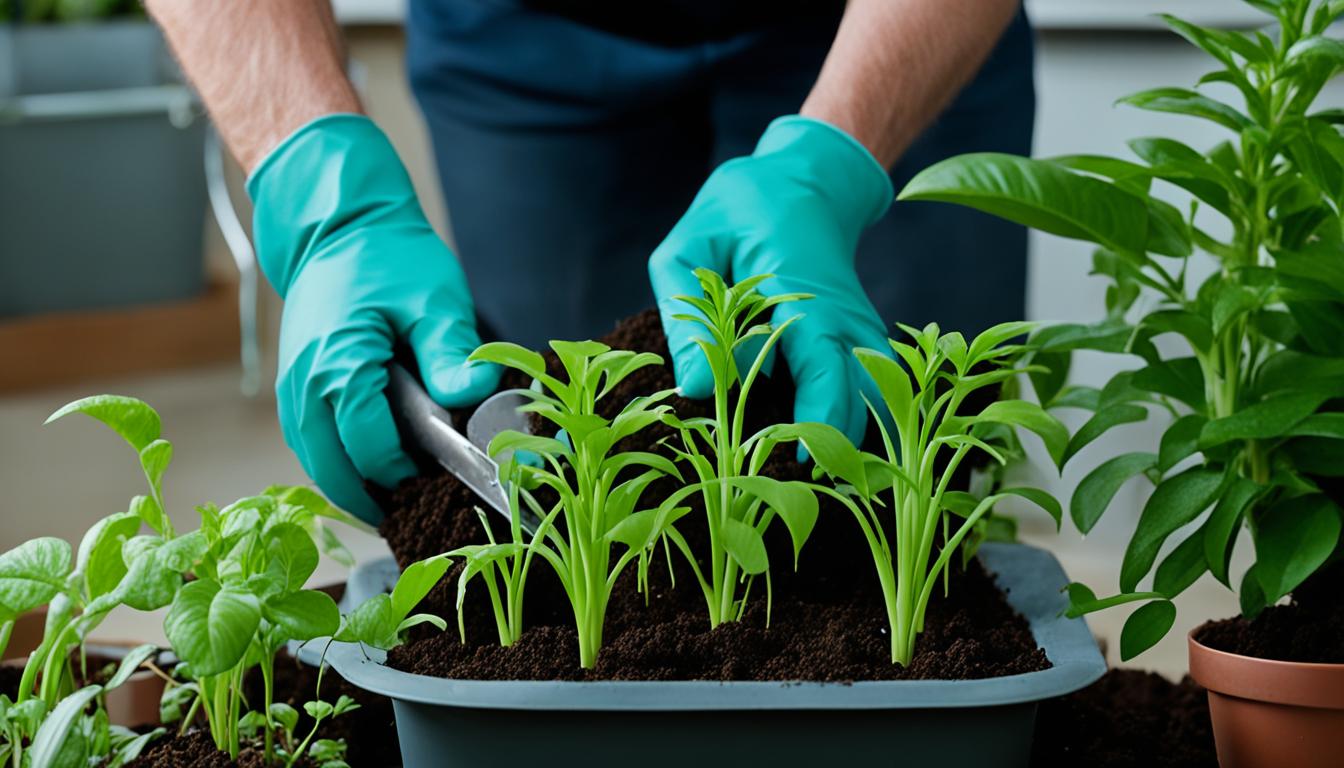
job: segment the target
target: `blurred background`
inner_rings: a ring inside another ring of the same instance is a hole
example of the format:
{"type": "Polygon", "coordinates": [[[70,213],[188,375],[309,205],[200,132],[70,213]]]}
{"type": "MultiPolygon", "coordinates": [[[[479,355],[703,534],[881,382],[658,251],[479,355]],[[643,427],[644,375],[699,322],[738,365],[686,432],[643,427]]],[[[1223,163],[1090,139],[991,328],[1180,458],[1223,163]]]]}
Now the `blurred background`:
{"type": "MultiPolygon", "coordinates": [[[[203,501],[227,502],[271,484],[307,482],[279,433],[271,390],[280,302],[252,265],[247,236],[251,214],[238,170],[220,149],[200,106],[183,84],[160,37],[132,0],[0,0],[0,551],[42,534],[77,539],[96,518],[124,508],[143,485],[134,456],[114,434],[87,420],[69,419],[43,428],[45,416],[72,398],[104,392],[138,396],[157,408],[176,453],[164,487],[170,510],[181,520],[203,501]]],[[[1191,86],[1206,69],[1200,53],[1158,25],[1150,14],[1164,10],[1203,24],[1246,28],[1262,19],[1235,0],[1027,0],[1038,33],[1036,155],[1094,152],[1124,155],[1128,138],[1162,133],[1203,149],[1220,139],[1216,129],[1189,120],[1111,106],[1123,94],[1160,85],[1191,86]]],[[[396,144],[435,228],[451,240],[451,212],[443,208],[426,134],[405,80],[402,4],[394,0],[338,0],[335,5],[366,107],[396,144]]],[[[1086,541],[1067,525],[1061,534],[1030,512],[1019,515],[1024,538],[1057,551],[1070,575],[1106,593],[1114,591],[1121,553],[1149,487],[1134,480],[1118,494],[1111,510],[1086,541]]],[[[1092,321],[1101,316],[1104,286],[1088,277],[1089,247],[1033,233],[1028,303],[1031,320],[1092,321]]],[[[1185,670],[1185,631],[1208,618],[1235,614],[1236,598],[1207,576],[1178,599],[1177,631],[1133,663],[1177,676],[1185,670]]],[[[1080,454],[1062,478],[1037,470],[1021,469],[1064,498],[1102,456],[1153,444],[1164,425],[1154,420],[1115,430],[1080,454]]],[[[131,613],[104,624],[103,635],[152,636],[160,623],[131,613]]],[[[1100,385],[1122,361],[1086,356],[1075,364],[1075,381],[1100,385]]],[[[1109,639],[1113,663],[1125,609],[1090,616],[1094,632],[1109,639]]],[[[347,529],[341,534],[360,558],[384,550],[371,534],[347,529]]],[[[1321,98],[1321,106],[1344,106],[1344,83],[1336,82],[1321,98]]],[[[321,577],[340,578],[339,568],[327,563],[321,577]]]]}

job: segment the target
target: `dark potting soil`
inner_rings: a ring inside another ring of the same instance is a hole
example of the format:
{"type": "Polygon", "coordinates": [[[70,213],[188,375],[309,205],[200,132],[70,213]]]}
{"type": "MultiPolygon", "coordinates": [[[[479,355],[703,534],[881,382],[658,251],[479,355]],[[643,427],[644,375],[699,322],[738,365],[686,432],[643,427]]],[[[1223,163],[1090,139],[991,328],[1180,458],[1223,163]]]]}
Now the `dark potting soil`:
{"type": "Polygon", "coordinates": [[[1032,760],[1034,768],[1218,768],[1205,690],[1188,677],[1176,684],[1155,673],[1115,668],[1094,684],[1071,695],[1042,702],[1038,711],[1032,760]]]}
{"type": "MultiPolygon", "coordinates": [[[[347,745],[347,762],[355,768],[367,766],[387,766],[399,763],[400,752],[391,700],[353,686],[328,667],[322,678],[321,699],[333,703],[344,693],[360,704],[359,708],[325,721],[316,738],[344,739],[347,745]]],[[[216,749],[208,731],[197,727],[184,735],[160,739],[149,746],[129,768],[265,768],[261,750],[253,745],[244,746],[236,762],[216,749]]],[[[304,703],[314,699],[318,670],[282,652],[275,662],[274,701],[287,703],[302,713],[304,703]]],[[[259,673],[253,673],[244,681],[246,700],[259,708],[264,696],[259,673]]],[[[305,735],[312,721],[301,713],[299,730],[305,735]]],[[[300,761],[299,766],[308,766],[307,761],[300,761]]]]}
{"type": "Polygon", "coordinates": [[[15,700],[21,683],[23,671],[23,666],[4,664],[0,666],[0,694],[8,697],[11,701],[15,700]]]}
{"type": "Polygon", "coordinates": [[[1288,604],[1268,607],[1253,619],[1238,617],[1208,622],[1197,629],[1195,635],[1198,641],[1208,647],[1236,654],[1283,661],[1313,663],[1344,663],[1344,561],[1316,573],[1294,591],[1288,604]]]}
{"type": "MultiPolygon", "coordinates": [[[[702,594],[678,552],[670,565],[660,552],[650,571],[650,597],[637,594],[633,566],[622,575],[608,608],[604,642],[595,670],[581,671],[568,603],[550,568],[539,561],[529,576],[523,636],[509,649],[497,646],[493,618],[482,584],[473,584],[463,609],[468,642],[458,640],[454,602],[459,564],[419,608],[447,618],[450,631],[412,630],[412,641],[389,654],[389,665],[406,671],[446,677],[478,679],[643,679],[780,680],[967,679],[999,676],[1047,668],[1050,664],[1035,643],[1026,621],[1007,604],[1003,593],[977,562],[951,571],[950,598],[933,597],[912,664],[903,668],[891,663],[887,619],[867,546],[848,510],[824,499],[817,524],[793,572],[791,545],[783,525],[771,527],[766,537],[772,568],[773,605],[767,628],[765,580],[757,579],[743,620],[709,631],[702,594]]],[[[474,507],[481,503],[457,479],[422,461],[423,474],[382,497],[387,514],[380,530],[401,565],[486,539],[474,507]]],[[[747,432],[792,418],[793,386],[785,373],[757,382],[747,409],[747,432]]],[[[668,354],[657,312],[648,311],[624,321],[602,341],[616,348],[668,354]]],[[[676,386],[669,369],[658,365],[634,373],[598,405],[610,417],[632,398],[676,386]]],[[[761,474],[781,479],[811,479],[811,468],[798,463],[789,445],[769,458],[761,474]]],[[[660,424],[627,440],[620,448],[668,452],[656,442],[673,433],[660,424]]],[[[698,508],[678,526],[695,551],[704,551],[706,537],[698,508]]],[[[710,403],[673,398],[670,402],[682,418],[710,414],[710,403]]],[[[646,492],[645,502],[654,503],[675,488],[673,479],[662,479],[646,492]]],[[[504,386],[525,386],[518,375],[508,374],[504,386]]],[[[498,534],[507,531],[501,518],[491,520],[498,534]]],[[[548,366],[558,375],[558,362],[548,353],[548,366]]]]}

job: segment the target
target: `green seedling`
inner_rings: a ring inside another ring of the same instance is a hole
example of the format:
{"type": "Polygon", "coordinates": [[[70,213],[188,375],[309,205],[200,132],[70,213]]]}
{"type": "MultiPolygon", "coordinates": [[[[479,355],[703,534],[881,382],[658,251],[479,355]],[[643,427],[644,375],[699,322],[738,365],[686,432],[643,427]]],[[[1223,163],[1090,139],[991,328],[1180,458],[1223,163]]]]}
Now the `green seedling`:
{"type": "Polygon", "coordinates": [[[1137,160],[1090,155],[1034,160],[990,153],[953,158],[923,171],[901,194],[901,199],[950,201],[974,207],[1051,233],[1095,243],[1094,272],[1108,280],[1105,319],[1095,324],[1046,327],[1033,339],[1053,375],[1035,377],[1046,406],[1080,408],[1092,414],[1070,442],[1067,458],[1116,426],[1145,420],[1156,412],[1170,424],[1149,450],[1110,456],[1081,480],[1070,502],[1071,517],[1084,534],[1094,527],[1123,483],[1142,474],[1154,484],[1123,557],[1118,593],[1102,599],[1081,583],[1069,588],[1074,616],[1121,604],[1145,603],[1128,618],[1120,639],[1121,658],[1130,659],[1163,638],[1175,621],[1174,598],[1207,572],[1232,589],[1231,556],[1240,528],[1249,527],[1256,557],[1238,585],[1242,612],[1253,617],[1341,555],[1339,500],[1322,489],[1322,478],[1340,476],[1344,461],[1344,279],[1339,266],[1344,262],[1344,120],[1339,109],[1313,107],[1324,86],[1344,67],[1344,42],[1326,34],[1344,10],[1339,2],[1256,0],[1248,4],[1271,15],[1276,32],[1207,29],[1167,15],[1166,24],[1217,63],[1200,81],[1236,94],[1238,105],[1195,89],[1157,88],[1120,99],[1123,105],[1210,121],[1231,135],[1205,152],[1169,138],[1141,138],[1128,143],[1137,160]],[[1126,355],[1139,367],[1115,376],[1102,388],[1066,386],[1069,354],[1079,349],[1126,355]],[[1165,202],[1159,195],[1181,198],[1184,209],[1165,202]]]}
{"type": "Polygon", "coordinates": [[[743,433],[748,396],[770,353],[786,329],[799,315],[773,328],[761,317],[779,304],[809,298],[805,293],[765,297],[755,289],[770,275],[754,276],[729,288],[718,274],[706,269],[695,270],[704,295],[677,297],[695,312],[677,315],[676,319],[702,325],[707,337],[696,339],[714,375],[713,418],[681,419],[668,412],[663,420],[678,431],[681,446],[673,448],[681,460],[692,467],[700,482],[673,495],[673,505],[691,493],[699,492],[705,509],[709,543],[705,569],[682,535],[671,527],[665,533],[684,555],[704,595],[711,627],[742,618],[752,580],[763,573],[770,597],[769,565],[763,534],[775,518],[784,521],[794,544],[794,564],[819,515],[816,496],[806,483],[781,481],[759,474],[782,433],[774,426],[748,436],[743,433]],[[737,357],[760,342],[745,374],[739,369],[737,357]]]}
{"type": "Polygon", "coordinates": [[[881,350],[859,349],[854,353],[880,392],[882,413],[871,403],[883,439],[884,455],[877,455],[855,449],[839,431],[825,424],[799,424],[779,429],[779,435],[801,439],[820,471],[838,484],[813,487],[844,505],[858,522],[870,550],[884,597],[891,634],[891,662],[907,666],[913,658],[916,640],[923,627],[926,607],[941,577],[946,590],[947,568],[957,553],[985,538],[988,517],[998,503],[1015,496],[1043,508],[1058,523],[1063,513],[1058,502],[1042,490],[1026,487],[1004,488],[982,498],[951,488],[953,476],[974,451],[1002,463],[1008,459],[1003,450],[1015,443],[1004,436],[1004,430],[1020,427],[1039,435],[1053,460],[1060,461],[1069,439],[1066,427],[1036,404],[1018,399],[998,399],[977,413],[963,413],[966,398],[977,390],[1003,384],[1024,370],[1012,364],[1023,347],[1004,343],[1028,330],[1025,323],[1008,323],[987,330],[968,345],[959,333],[941,334],[935,324],[920,330],[904,327],[914,343],[891,341],[891,348],[909,370],[881,350]]]}
{"type": "MultiPolygon", "coordinates": [[[[601,646],[606,610],[614,583],[627,565],[638,557],[645,564],[649,546],[685,509],[638,509],[641,495],[653,480],[666,475],[681,479],[671,459],[650,452],[616,452],[617,443],[660,421],[669,408],[661,402],[671,396],[672,390],[633,399],[612,419],[598,414],[598,405],[626,377],[646,366],[662,363],[657,355],[614,350],[598,342],[551,342],[568,380],[549,376],[542,355],[509,343],[491,343],[478,348],[469,359],[507,365],[533,378],[539,387],[528,392],[531,402],[523,409],[536,414],[565,432],[566,439],[504,431],[491,440],[490,453],[498,457],[507,451],[527,450],[541,458],[541,467],[505,461],[503,478],[513,486],[514,520],[524,504],[542,521],[523,551],[519,526],[513,526],[511,543],[494,545],[499,555],[480,559],[501,562],[516,586],[503,615],[502,636],[516,637],[526,571],[532,556],[540,556],[553,567],[571,603],[579,642],[581,666],[591,669],[601,646]],[[533,489],[544,488],[557,499],[546,509],[533,489]],[[613,559],[613,546],[619,542],[627,549],[613,559]]],[[[497,616],[503,607],[496,601],[497,616]]]]}

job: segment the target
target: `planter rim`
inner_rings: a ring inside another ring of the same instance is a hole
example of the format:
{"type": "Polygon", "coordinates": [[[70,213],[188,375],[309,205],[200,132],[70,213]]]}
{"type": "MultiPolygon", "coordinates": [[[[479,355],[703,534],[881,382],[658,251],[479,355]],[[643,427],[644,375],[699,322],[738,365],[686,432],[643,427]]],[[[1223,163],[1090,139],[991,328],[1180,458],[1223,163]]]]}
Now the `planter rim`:
{"type": "Polygon", "coordinates": [[[1239,698],[1297,706],[1332,709],[1344,709],[1344,664],[1296,662],[1255,657],[1214,649],[1199,642],[1195,637],[1195,629],[1188,634],[1189,663],[1190,674],[1196,682],[1210,691],[1239,698]]]}
{"type": "MultiPolygon", "coordinates": [[[[882,710],[980,707],[1013,704],[1055,697],[1084,687],[1104,675],[1106,665],[1084,620],[1063,617],[1066,600],[1061,591],[1068,581],[1056,558],[1045,550],[1018,544],[986,543],[978,553],[987,568],[1001,577],[1010,604],[1028,619],[1037,645],[1044,649],[1053,666],[1046,670],[978,680],[911,680],[838,683],[795,681],[588,681],[518,680],[494,681],[449,679],[408,673],[385,666],[385,654],[350,643],[332,643],[325,657],[340,675],[360,687],[399,700],[439,706],[490,709],[610,711],[763,710],[810,710],[827,709],[882,710]],[[1027,578],[1040,575],[1043,585],[1032,589],[1027,578]]],[[[396,564],[390,557],[361,564],[351,574],[347,596],[350,606],[386,589],[397,574],[396,564]]]]}

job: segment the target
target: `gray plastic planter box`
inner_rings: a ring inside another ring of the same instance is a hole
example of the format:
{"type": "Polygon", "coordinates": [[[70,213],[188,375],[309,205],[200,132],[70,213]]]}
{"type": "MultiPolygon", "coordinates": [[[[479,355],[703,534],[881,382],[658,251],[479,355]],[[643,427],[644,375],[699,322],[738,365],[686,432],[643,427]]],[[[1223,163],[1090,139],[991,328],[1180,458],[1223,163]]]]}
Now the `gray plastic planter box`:
{"type": "Polygon", "coordinates": [[[205,120],[189,89],[181,84],[158,29],[146,21],[129,20],[72,24],[0,24],[0,319],[50,312],[117,307],[191,298],[204,287],[203,231],[206,193],[203,164],[205,120]]]}
{"type": "MultiPolygon", "coordinates": [[[[985,544],[979,557],[1007,589],[1009,602],[1026,617],[1053,667],[1039,672],[972,681],[878,681],[839,683],[681,681],[669,682],[619,681],[603,682],[450,680],[404,673],[382,665],[383,654],[346,643],[333,643],[327,658],[341,675],[356,685],[392,698],[405,768],[500,765],[647,766],[813,766],[886,765],[990,768],[1027,765],[1038,702],[1080,689],[1103,675],[1106,666],[1083,619],[1063,619],[1065,574],[1051,553],[1022,545],[985,544]]],[[[389,588],[397,573],[391,559],[362,564],[351,574],[347,595],[352,605],[389,588]]]]}

